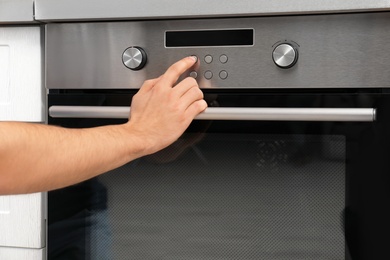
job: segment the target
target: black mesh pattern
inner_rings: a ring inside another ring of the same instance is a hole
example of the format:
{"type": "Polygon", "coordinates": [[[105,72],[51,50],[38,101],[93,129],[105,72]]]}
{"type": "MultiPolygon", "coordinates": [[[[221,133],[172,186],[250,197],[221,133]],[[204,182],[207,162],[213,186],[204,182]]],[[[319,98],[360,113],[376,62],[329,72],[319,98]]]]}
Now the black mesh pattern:
{"type": "Polygon", "coordinates": [[[237,135],[210,134],[188,146],[192,137],[183,139],[163,152],[136,161],[99,178],[108,191],[108,203],[107,212],[99,215],[103,231],[96,232],[92,230],[89,234],[93,259],[147,259],[188,260],[197,259],[218,260],[241,259],[290,260],[345,259],[345,242],[342,227],[342,212],[345,206],[345,139],[340,136],[291,136],[237,135]]]}

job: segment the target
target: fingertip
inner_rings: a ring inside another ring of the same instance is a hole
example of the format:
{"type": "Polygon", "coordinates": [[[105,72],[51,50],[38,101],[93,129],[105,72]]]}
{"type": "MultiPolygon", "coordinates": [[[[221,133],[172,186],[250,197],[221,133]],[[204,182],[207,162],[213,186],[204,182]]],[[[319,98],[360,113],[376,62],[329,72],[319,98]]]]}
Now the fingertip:
{"type": "Polygon", "coordinates": [[[198,58],[196,56],[192,55],[184,58],[171,65],[163,75],[164,82],[166,82],[171,87],[176,83],[180,76],[193,66],[197,62],[198,58]]]}
{"type": "Polygon", "coordinates": [[[189,58],[194,62],[192,63],[196,63],[198,61],[198,57],[196,55],[192,55],[187,58],[189,58]]]}

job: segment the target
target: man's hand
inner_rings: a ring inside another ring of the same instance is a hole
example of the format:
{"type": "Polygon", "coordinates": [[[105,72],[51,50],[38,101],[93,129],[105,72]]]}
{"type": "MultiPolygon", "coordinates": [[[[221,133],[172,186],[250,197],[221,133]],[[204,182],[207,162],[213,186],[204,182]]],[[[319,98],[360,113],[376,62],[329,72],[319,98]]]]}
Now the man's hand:
{"type": "Polygon", "coordinates": [[[131,135],[136,135],[143,144],[145,154],[150,154],[158,151],[166,147],[178,139],[186,129],[194,118],[208,106],[203,98],[203,94],[194,78],[188,77],[178,83],[177,82],[180,76],[197,62],[197,58],[192,56],[182,59],[174,64],[159,78],[146,81],[139,91],[133,98],[131,106],[131,113],[129,122],[127,124],[128,130],[131,135]]]}
{"type": "Polygon", "coordinates": [[[146,81],[139,91],[134,97],[132,103],[130,120],[126,124],[118,125],[108,125],[86,129],[72,129],[36,124],[9,122],[0,122],[0,195],[7,194],[27,193],[57,189],[81,182],[121,166],[139,157],[153,153],[164,148],[174,142],[187,128],[195,116],[204,110],[207,106],[202,93],[194,79],[188,77],[176,85],[179,77],[196,63],[196,58],[188,57],[171,66],[160,78],[146,81]]]}

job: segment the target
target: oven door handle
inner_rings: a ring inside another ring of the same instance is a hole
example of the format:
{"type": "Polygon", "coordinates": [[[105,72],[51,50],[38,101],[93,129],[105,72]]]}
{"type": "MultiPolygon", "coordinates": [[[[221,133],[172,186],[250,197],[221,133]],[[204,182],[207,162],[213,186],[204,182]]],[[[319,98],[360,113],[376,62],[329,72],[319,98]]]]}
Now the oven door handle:
{"type": "MultiPolygon", "coordinates": [[[[272,108],[214,107],[209,107],[195,118],[198,120],[244,120],[267,121],[334,121],[357,122],[372,122],[376,120],[376,109],[372,108],[272,108]]],[[[49,109],[49,115],[53,118],[93,118],[128,119],[130,112],[130,107],[121,107],[107,106],[103,107],[97,106],[51,106],[49,109]]]]}

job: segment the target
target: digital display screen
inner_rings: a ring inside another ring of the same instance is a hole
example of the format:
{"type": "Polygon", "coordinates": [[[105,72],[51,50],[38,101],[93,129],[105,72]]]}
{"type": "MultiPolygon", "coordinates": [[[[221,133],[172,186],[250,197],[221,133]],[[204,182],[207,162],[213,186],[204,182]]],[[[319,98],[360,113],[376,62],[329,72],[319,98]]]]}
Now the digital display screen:
{"type": "Polygon", "coordinates": [[[219,46],[249,46],[253,45],[254,41],[254,29],[229,29],[227,30],[203,30],[181,31],[166,31],[165,36],[165,41],[166,47],[196,47],[219,46]]]}

